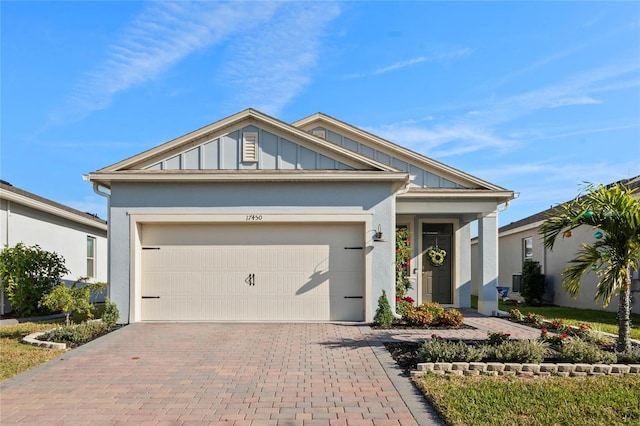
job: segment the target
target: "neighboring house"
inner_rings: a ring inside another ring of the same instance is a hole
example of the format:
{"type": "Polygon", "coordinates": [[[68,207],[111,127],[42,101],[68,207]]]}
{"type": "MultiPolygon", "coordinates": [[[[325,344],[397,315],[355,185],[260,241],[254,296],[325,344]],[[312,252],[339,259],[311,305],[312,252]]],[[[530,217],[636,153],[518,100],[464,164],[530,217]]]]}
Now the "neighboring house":
{"type": "Polygon", "coordinates": [[[408,226],[416,254],[410,267],[415,283],[415,295],[419,302],[433,301],[461,307],[469,307],[471,291],[470,248],[470,222],[478,221],[481,256],[479,271],[483,285],[479,311],[490,314],[497,310],[497,207],[513,198],[513,192],[468,175],[319,112],[290,125],[252,109],[248,109],[88,175],[96,190],[109,197],[110,272],[111,298],[119,308],[122,322],[163,320],[372,321],[383,289],[393,302],[395,290],[395,228],[408,226]],[[436,244],[448,252],[443,266],[434,267],[426,260],[425,251],[436,244]]]}
{"type": "MultiPolygon", "coordinates": [[[[38,245],[44,250],[57,253],[64,258],[66,267],[71,272],[63,278],[64,282],[71,283],[82,277],[89,277],[91,282],[107,282],[107,225],[105,221],[93,215],[79,211],[15,187],[6,182],[0,181],[0,236],[2,247],[12,247],[19,243],[29,246],[38,245]]],[[[0,302],[0,314],[11,312],[11,308],[3,293],[0,302]]]]}
{"type": "MultiPolygon", "coordinates": [[[[529,259],[540,262],[546,283],[545,300],[556,305],[579,308],[603,309],[602,304],[594,301],[598,280],[595,273],[589,273],[583,276],[580,291],[575,300],[569,293],[565,291],[562,285],[562,273],[584,243],[591,244],[594,240],[594,234],[596,230],[588,226],[582,226],[572,231],[571,238],[560,237],[556,242],[552,251],[545,248],[543,242],[543,236],[538,232],[546,216],[556,208],[554,207],[499,228],[499,242],[500,252],[499,273],[501,286],[510,287],[511,291],[519,292],[519,280],[524,260],[529,259]]],[[[633,277],[632,284],[632,312],[640,313],[640,283],[637,272],[633,277]]],[[[618,182],[629,188],[640,188],[640,176],[618,182]]],[[[615,295],[606,310],[611,311],[617,311],[617,298],[615,295]]],[[[640,196],[640,191],[636,191],[634,196],[640,196]]]]}

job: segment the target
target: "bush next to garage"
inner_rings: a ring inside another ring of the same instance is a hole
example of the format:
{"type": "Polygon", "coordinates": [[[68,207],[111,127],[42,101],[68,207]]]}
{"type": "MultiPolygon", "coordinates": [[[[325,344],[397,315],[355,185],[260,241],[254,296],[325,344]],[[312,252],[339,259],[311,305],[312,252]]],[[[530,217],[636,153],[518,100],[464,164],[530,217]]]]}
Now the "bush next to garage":
{"type": "Polygon", "coordinates": [[[49,313],[46,307],[38,305],[44,295],[50,292],[56,285],[60,283],[63,276],[70,272],[65,265],[64,258],[56,253],[43,250],[37,245],[29,246],[19,243],[12,247],[5,247],[0,253],[0,277],[6,295],[14,311],[19,315],[23,317],[49,313]]]}
{"type": "Polygon", "coordinates": [[[90,302],[91,295],[107,288],[107,283],[87,283],[87,278],[81,278],[71,286],[67,286],[63,283],[60,283],[52,289],[54,290],[43,296],[38,306],[43,306],[54,311],[60,311],[64,313],[66,317],[66,324],[68,327],[71,323],[70,318],[71,312],[85,313],[89,318],[93,318],[93,306],[90,302]]]}
{"type": "Polygon", "coordinates": [[[394,318],[394,316],[388,299],[385,290],[382,290],[382,294],[378,300],[378,308],[374,317],[374,324],[382,328],[391,328],[394,318]]]}

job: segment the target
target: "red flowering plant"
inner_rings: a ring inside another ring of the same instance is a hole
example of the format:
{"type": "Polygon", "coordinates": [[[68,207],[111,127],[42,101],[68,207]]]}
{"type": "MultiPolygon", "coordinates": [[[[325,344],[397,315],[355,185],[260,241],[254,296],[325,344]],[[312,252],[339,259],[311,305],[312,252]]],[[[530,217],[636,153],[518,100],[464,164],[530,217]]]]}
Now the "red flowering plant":
{"type": "Polygon", "coordinates": [[[488,332],[488,335],[487,340],[488,344],[492,346],[496,346],[505,342],[509,340],[510,338],[510,333],[498,332],[488,332]]]}
{"type": "Polygon", "coordinates": [[[541,340],[555,346],[562,346],[565,341],[572,337],[566,332],[562,332],[558,334],[553,335],[549,333],[547,327],[542,327],[541,330],[540,340],[541,340]]]}
{"type": "Polygon", "coordinates": [[[526,316],[523,319],[523,321],[534,324],[538,325],[542,325],[544,322],[544,316],[536,314],[532,312],[528,312],[526,316]]]}
{"type": "Polygon", "coordinates": [[[411,242],[409,236],[409,230],[406,228],[398,228],[396,232],[396,295],[402,297],[405,295],[407,290],[411,288],[411,283],[409,279],[410,271],[410,262],[412,251],[411,242]]]}
{"type": "Polygon", "coordinates": [[[404,312],[409,308],[414,306],[415,301],[412,297],[408,296],[401,297],[397,296],[396,299],[396,312],[400,315],[404,315],[404,312]]]}
{"type": "Polygon", "coordinates": [[[432,303],[426,303],[419,306],[409,305],[403,314],[403,320],[410,325],[420,327],[436,327],[441,326],[454,327],[458,327],[463,324],[463,315],[457,310],[454,309],[446,310],[439,304],[434,302],[432,303]]]}

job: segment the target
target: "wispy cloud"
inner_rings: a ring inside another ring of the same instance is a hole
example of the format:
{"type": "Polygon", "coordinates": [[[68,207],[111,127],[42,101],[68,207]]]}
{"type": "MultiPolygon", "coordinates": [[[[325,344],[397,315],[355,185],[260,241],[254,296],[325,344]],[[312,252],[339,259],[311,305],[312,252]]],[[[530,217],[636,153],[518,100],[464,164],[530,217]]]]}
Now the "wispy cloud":
{"type": "Polygon", "coordinates": [[[440,158],[470,153],[491,147],[496,150],[503,151],[512,148],[515,142],[507,138],[498,137],[489,130],[472,124],[459,123],[448,125],[439,125],[429,128],[425,128],[418,123],[406,122],[395,124],[364,128],[368,131],[407,147],[415,151],[420,152],[435,158],[440,158]]]}
{"type": "Polygon", "coordinates": [[[88,71],[61,107],[50,113],[49,127],[81,120],[93,112],[107,108],[117,94],[151,81],[196,51],[214,46],[224,41],[233,40],[233,57],[220,67],[227,81],[236,87],[237,101],[244,107],[248,104],[273,114],[300,92],[311,78],[311,71],[316,64],[321,36],[326,25],[339,14],[340,10],[336,3],[258,2],[197,2],[154,2],[123,29],[108,48],[105,59],[94,68],[88,71]]]}
{"type": "Polygon", "coordinates": [[[312,77],[312,73],[317,63],[321,46],[321,39],[324,34],[328,24],[340,14],[340,9],[337,4],[329,2],[291,2],[280,8],[273,17],[272,22],[238,38],[231,46],[232,54],[222,78],[238,89],[239,96],[235,97],[233,108],[250,106],[276,116],[282,107],[303,90],[312,77]]]}
{"type": "Polygon", "coordinates": [[[405,61],[396,63],[376,70],[371,73],[373,75],[377,75],[382,74],[393,71],[423,62],[428,59],[425,57],[420,57],[412,59],[405,61]]]}
{"type": "Polygon", "coordinates": [[[427,62],[437,62],[448,61],[459,57],[466,56],[472,53],[472,50],[468,48],[460,48],[447,51],[432,54],[432,55],[417,57],[397,62],[390,65],[384,66],[368,72],[351,74],[343,78],[345,79],[352,79],[385,74],[422,63],[427,62]]]}
{"type": "MultiPolygon", "coordinates": [[[[464,110],[428,123],[406,120],[402,122],[371,127],[368,130],[431,157],[440,158],[486,150],[502,153],[517,149],[527,141],[555,137],[539,128],[534,131],[506,129],[508,123],[542,110],[573,107],[583,105],[596,105],[602,102],[592,94],[640,87],[635,77],[640,69],[638,63],[630,62],[596,68],[568,76],[558,83],[510,96],[499,98],[493,98],[480,102],[469,110],[469,105],[464,105],[464,110]]],[[[599,127],[575,129],[571,132],[597,132],[599,127]]],[[[611,127],[627,128],[634,125],[626,123],[620,126],[611,127]]]]}

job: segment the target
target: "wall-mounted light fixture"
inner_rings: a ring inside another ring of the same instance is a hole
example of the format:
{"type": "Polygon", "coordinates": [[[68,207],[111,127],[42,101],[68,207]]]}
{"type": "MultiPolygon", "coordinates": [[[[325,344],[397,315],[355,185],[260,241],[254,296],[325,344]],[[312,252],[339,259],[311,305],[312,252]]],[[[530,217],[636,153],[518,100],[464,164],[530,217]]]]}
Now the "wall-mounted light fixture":
{"type": "Polygon", "coordinates": [[[383,237],[383,233],[381,229],[381,227],[379,224],[378,229],[375,233],[373,239],[374,242],[386,242],[386,241],[383,237]]]}

